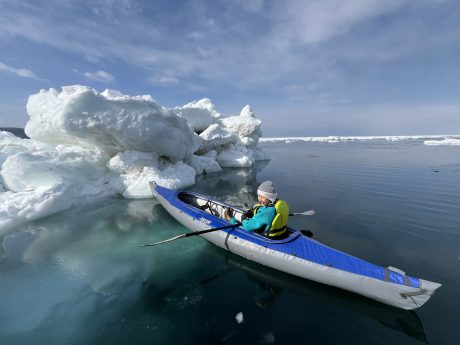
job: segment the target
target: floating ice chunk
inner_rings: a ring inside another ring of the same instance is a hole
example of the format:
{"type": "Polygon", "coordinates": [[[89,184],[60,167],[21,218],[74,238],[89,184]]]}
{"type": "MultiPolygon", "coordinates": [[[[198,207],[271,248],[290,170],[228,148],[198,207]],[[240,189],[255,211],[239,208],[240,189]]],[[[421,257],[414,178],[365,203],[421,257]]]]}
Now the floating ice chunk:
{"type": "Polygon", "coordinates": [[[189,163],[195,170],[198,175],[200,175],[203,173],[213,173],[218,172],[222,170],[220,166],[216,160],[216,158],[214,158],[206,156],[198,156],[194,155],[189,161],[189,163]]]}
{"type": "Polygon", "coordinates": [[[116,100],[121,101],[125,100],[128,101],[132,99],[136,100],[145,101],[153,103],[157,103],[154,98],[150,95],[132,96],[125,95],[119,91],[117,90],[115,90],[107,89],[100,94],[109,100],[116,100]]]}
{"type": "Polygon", "coordinates": [[[202,138],[203,144],[203,150],[207,150],[214,147],[227,144],[235,141],[235,134],[224,128],[218,124],[212,124],[204,131],[200,135],[201,140],[202,138]]]}
{"type": "Polygon", "coordinates": [[[127,173],[131,173],[139,171],[142,171],[144,167],[158,167],[158,156],[155,152],[150,153],[134,151],[129,150],[127,151],[118,153],[113,157],[110,160],[107,164],[107,166],[110,170],[120,174],[127,173]]]}
{"type": "Polygon", "coordinates": [[[207,157],[212,159],[215,160],[217,159],[217,151],[215,150],[211,150],[207,152],[202,156],[207,157]]]}
{"type": "Polygon", "coordinates": [[[234,116],[221,119],[220,121],[223,126],[231,131],[231,132],[236,133],[241,137],[260,137],[261,135],[260,130],[261,122],[258,118],[257,119],[248,104],[243,109],[240,114],[240,116],[234,116]]]}
{"type": "Polygon", "coordinates": [[[137,172],[120,175],[121,182],[125,187],[124,193],[122,193],[125,198],[151,198],[152,194],[149,185],[149,181],[155,181],[157,184],[167,188],[178,189],[188,187],[195,184],[195,179],[196,173],[194,169],[188,165],[180,161],[169,165],[164,168],[145,167],[141,172],[137,172]]]}
{"type": "Polygon", "coordinates": [[[256,139],[249,137],[244,137],[240,138],[240,140],[241,145],[242,145],[249,148],[255,148],[258,142],[258,141],[257,137],[256,139]]]}
{"type": "Polygon", "coordinates": [[[42,90],[37,94],[30,96],[27,105],[27,109],[30,119],[25,128],[26,134],[31,138],[42,142],[53,143],[76,144],[84,147],[99,148],[110,153],[129,150],[155,152],[161,156],[166,156],[172,159],[182,159],[192,154],[200,148],[201,140],[190,128],[186,120],[176,115],[171,111],[160,106],[149,96],[127,96],[111,91],[98,92],[91,88],[77,85],[64,87],[60,93],[53,88],[48,91],[42,90]]]}
{"type": "Polygon", "coordinates": [[[13,134],[7,131],[1,131],[0,129],[0,143],[4,143],[9,142],[9,143],[20,142],[23,140],[19,138],[13,134]]]}
{"type": "Polygon", "coordinates": [[[217,155],[217,161],[221,167],[250,167],[253,163],[249,157],[244,153],[235,149],[234,145],[231,145],[226,149],[217,155]]]}
{"type": "Polygon", "coordinates": [[[244,107],[240,115],[223,119],[209,99],[204,99],[171,109],[164,108],[150,96],[129,96],[114,90],[106,90],[100,93],[89,87],[77,85],[64,87],[60,91],[55,89],[43,90],[29,97],[27,108],[30,118],[25,130],[30,139],[21,139],[8,132],[0,132],[0,226],[9,227],[72,207],[120,194],[128,198],[152,197],[148,182],[152,180],[165,187],[177,189],[193,185],[197,174],[220,172],[222,167],[250,167],[257,159],[266,158],[256,147],[261,134],[260,123],[249,106],[244,107]]]}
{"type": "Polygon", "coordinates": [[[247,105],[241,110],[240,115],[242,117],[251,117],[255,118],[255,115],[250,106],[251,105],[247,105]]]}
{"type": "Polygon", "coordinates": [[[225,145],[225,147],[219,150],[220,152],[217,158],[218,163],[223,167],[251,167],[257,159],[263,160],[268,158],[268,156],[260,150],[256,153],[258,141],[261,136],[261,129],[260,131],[261,122],[254,114],[249,105],[247,105],[242,110],[239,116],[234,116],[221,119],[220,122],[223,128],[236,135],[233,139],[230,144],[225,145]]]}
{"type": "Polygon", "coordinates": [[[236,314],[235,318],[238,324],[241,324],[244,320],[243,314],[244,313],[240,312],[236,314]]]}
{"type": "Polygon", "coordinates": [[[151,193],[148,188],[149,176],[154,174],[149,174],[149,170],[144,171],[140,172],[134,172],[122,175],[119,176],[125,188],[124,192],[122,193],[123,197],[130,199],[134,199],[147,198],[151,197],[151,193]]]}
{"type": "Polygon", "coordinates": [[[120,191],[115,183],[101,182],[97,183],[91,184],[92,183],[71,185],[69,184],[60,184],[53,187],[54,188],[40,187],[31,191],[24,191],[15,193],[10,191],[0,193],[0,237],[9,229],[29,221],[34,220],[69,209],[69,208],[103,200],[120,191]]]}
{"type": "Polygon", "coordinates": [[[103,177],[106,171],[105,164],[108,157],[97,151],[74,147],[59,145],[52,151],[21,152],[8,157],[3,164],[0,173],[3,179],[5,186],[11,191],[18,192],[32,190],[42,187],[52,188],[54,186],[63,183],[82,183],[96,181],[103,177]]]}
{"type": "Polygon", "coordinates": [[[216,122],[217,119],[221,117],[221,114],[216,111],[215,108],[210,99],[206,98],[200,100],[191,102],[181,107],[176,107],[172,109],[175,114],[186,119],[191,126],[195,132],[202,132],[211,125],[216,122]]]}
{"type": "Polygon", "coordinates": [[[49,151],[54,150],[54,145],[45,144],[32,140],[26,139],[22,139],[13,135],[13,134],[8,132],[0,131],[0,168],[3,163],[8,157],[17,153],[26,152],[45,151],[49,151]]]}

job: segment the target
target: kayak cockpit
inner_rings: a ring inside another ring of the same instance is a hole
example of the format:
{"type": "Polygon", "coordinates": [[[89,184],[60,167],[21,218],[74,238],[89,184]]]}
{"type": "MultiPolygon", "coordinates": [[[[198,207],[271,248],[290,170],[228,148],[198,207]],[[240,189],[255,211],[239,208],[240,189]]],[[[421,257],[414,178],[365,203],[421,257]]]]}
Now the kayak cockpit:
{"type": "MultiPolygon", "coordinates": [[[[225,219],[225,213],[230,209],[230,215],[235,218],[238,222],[242,221],[243,210],[229,206],[219,201],[207,198],[201,195],[190,192],[179,192],[177,196],[179,200],[192,207],[198,209],[202,212],[205,212],[221,219],[225,219]]],[[[253,235],[263,239],[268,242],[273,243],[285,243],[301,235],[309,237],[308,235],[288,227],[286,234],[283,238],[274,239],[270,239],[255,231],[253,235]]]]}
{"type": "Polygon", "coordinates": [[[183,202],[195,208],[199,209],[204,212],[208,213],[218,218],[225,219],[225,213],[227,209],[232,210],[235,215],[234,217],[239,221],[241,220],[242,211],[232,208],[217,201],[206,198],[194,193],[186,192],[178,192],[178,199],[183,202]]]}

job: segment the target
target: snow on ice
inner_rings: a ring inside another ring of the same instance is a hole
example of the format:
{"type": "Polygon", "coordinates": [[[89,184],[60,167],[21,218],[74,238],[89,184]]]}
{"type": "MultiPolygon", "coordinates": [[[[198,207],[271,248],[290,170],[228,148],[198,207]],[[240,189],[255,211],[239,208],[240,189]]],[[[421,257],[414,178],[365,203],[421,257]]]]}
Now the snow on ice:
{"type": "Polygon", "coordinates": [[[27,109],[30,118],[24,130],[31,139],[20,139],[9,133],[0,131],[0,234],[16,225],[83,204],[101,200],[120,193],[127,198],[142,198],[153,197],[147,183],[152,180],[165,187],[177,189],[195,184],[195,175],[220,172],[223,167],[249,167],[257,160],[263,160],[269,158],[257,146],[261,133],[261,122],[247,104],[238,116],[223,117],[209,99],[194,101],[181,107],[167,108],[160,105],[150,95],[128,96],[112,89],[100,93],[89,87],[77,85],[63,87],[61,91],[55,89],[43,90],[29,97],[27,109]]]}

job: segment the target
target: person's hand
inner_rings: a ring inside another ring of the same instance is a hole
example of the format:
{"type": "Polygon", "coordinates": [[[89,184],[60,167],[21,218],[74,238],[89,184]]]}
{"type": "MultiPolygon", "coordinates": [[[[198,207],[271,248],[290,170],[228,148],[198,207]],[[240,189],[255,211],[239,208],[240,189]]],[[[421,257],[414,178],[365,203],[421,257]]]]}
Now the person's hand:
{"type": "Polygon", "coordinates": [[[248,218],[252,218],[254,215],[254,213],[252,209],[248,209],[245,213],[246,217],[248,218]]]}
{"type": "Polygon", "coordinates": [[[245,211],[242,216],[242,220],[245,219],[252,218],[254,215],[253,211],[250,209],[249,209],[245,211]]]}

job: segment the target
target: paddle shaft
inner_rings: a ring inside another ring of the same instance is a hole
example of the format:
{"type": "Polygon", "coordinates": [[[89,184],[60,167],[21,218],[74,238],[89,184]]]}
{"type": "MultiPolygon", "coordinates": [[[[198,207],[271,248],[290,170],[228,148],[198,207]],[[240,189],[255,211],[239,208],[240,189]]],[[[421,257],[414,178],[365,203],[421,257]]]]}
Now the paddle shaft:
{"type": "Polygon", "coordinates": [[[139,245],[139,247],[148,247],[153,246],[164,243],[183,238],[200,235],[211,232],[225,229],[230,228],[234,228],[242,225],[239,223],[235,224],[231,224],[226,226],[214,228],[212,228],[204,230],[191,232],[179,235],[169,239],[151,244],[139,245]]]}
{"type": "Polygon", "coordinates": [[[233,228],[237,227],[241,225],[240,223],[236,223],[238,224],[233,224],[226,226],[215,228],[205,229],[207,230],[196,231],[189,233],[184,234],[183,238],[184,237],[187,237],[199,235],[215,231],[229,228],[233,228]]]}
{"type": "MultiPolygon", "coordinates": [[[[212,232],[229,228],[233,228],[237,227],[241,225],[241,223],[236,223],[238,224],[232,224],[225,226],[216,228],[212,228],[204,230],[191,232],[173,237],[169,239],[154,243],[150,244],[139,245],[139,247],[148,247],[157,245],[173,241],[182,238],[190,237],[212,232]]],[[[287,216],[304,215],[311,215],[315,214],[315,210],[310,210],[300,213],[292,213],[287,216]]],[[[313,235],[309,236],[310,237],[313,235]]]]}

